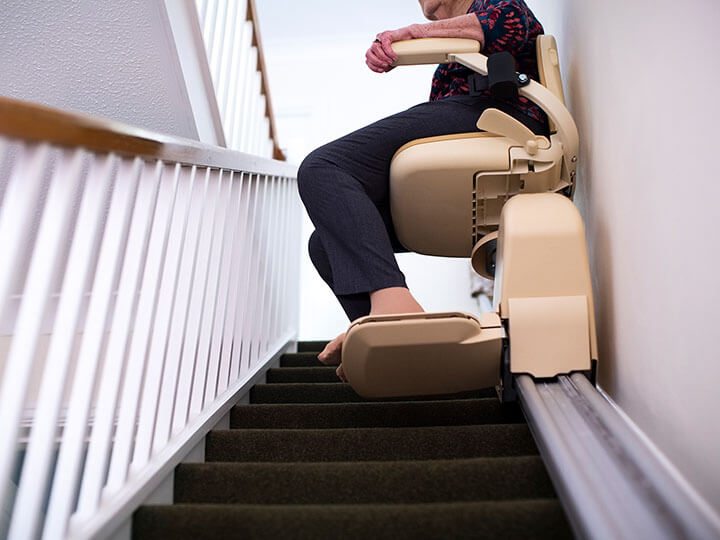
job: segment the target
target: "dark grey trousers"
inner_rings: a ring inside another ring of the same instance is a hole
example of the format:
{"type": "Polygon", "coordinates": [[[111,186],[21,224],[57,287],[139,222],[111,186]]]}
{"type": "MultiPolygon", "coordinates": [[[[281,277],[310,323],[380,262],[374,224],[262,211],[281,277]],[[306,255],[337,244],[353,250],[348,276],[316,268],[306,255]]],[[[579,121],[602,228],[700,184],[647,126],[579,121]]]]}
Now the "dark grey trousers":
{"type": "Polygon", "coordinates": [[[309,239],[309,255],[319,274],[336,296],[351,321],[370,312],[370,292],[389,287],[406,287],[405,277],[398,266],[393,253],[409,251],[398,242],[393,226],[389,203],[389,170],[392,157],[402,145],[419,138],[477,131],[476,122],[485,109],[495,107],[517,118],[538,134],[547,134],[547,127],[503,103],[484,96],[463,95],[420,104],[405,111],[383,119],[323,146],[308,154],[298,170],[298,187],[301,198],[316,229],[309,239]]]}

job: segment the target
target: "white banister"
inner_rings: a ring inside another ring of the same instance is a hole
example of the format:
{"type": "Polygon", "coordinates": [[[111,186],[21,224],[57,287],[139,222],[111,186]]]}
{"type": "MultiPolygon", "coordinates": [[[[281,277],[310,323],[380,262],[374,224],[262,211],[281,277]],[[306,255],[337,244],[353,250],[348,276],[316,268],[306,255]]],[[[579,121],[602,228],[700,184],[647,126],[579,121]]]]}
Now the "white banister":
{"type": "MultiPolygon", "coordinates": [[[[33,421],[33,427],[27,448],[24,467],[31,471],[38,481],[21,481],[15,505],[24,509],[24,519],[15,518],[12,523],[11,538],[33,538],[40,521],[40,509],[44,498],[55,447],[54,440],[57,433],[64,389],[70,373],[74,342],[80,328],[86,283],[93,266],[93,251],[103,223],[102,216],[113,181],[113,173],[117,158],[112,154],[93,161],[86,176],[94,180],[86,183],[85,192],[78,214],[74,237],[69,255],[47,356],[33,421]]],[[[17,445],[12,441],[13,453],[17,445]]],[[[6,444],[12,442],[8,437],[6,444]]]]}
{"type": "MultiPolygon", "coordinates": [[[[233,90],[230,94],[229,104],[227,113],[229,118],[235,118],[243,112],[245,89],[250,79],[248,74],[250,69],[250,52],[252,45],[252,25],[248,20],[241,24],[236,32],[240,37],[240,43],[235,52],[232,65],[237,67],[232,72],[232,86],[233,90]]],[[[227,128],[228,147],[232,148],[239,148],[239,138],[241,122],[232,122],[227,128]]]]}
{"type": "MultiPolygon", "coordinates": [[[[240,288],[241,295],[236,305],[234,321],[235,332],[250,336],[252,330],[249,321],[249,315],[257,306],[255,295],[256,288],[257,272],[260,260],[259,239],[262,233],[262,227],[264,216],[263,208],[267,197],[267,175],[256,175],[254,183],[256,188],[252,214],[257,217],[250,222],[247,249],[247,254],[251,262],[247,266],[247,270],[242,273],[243,278],[238,284],[240,288]]],[[[233,342],[231,351],[229,380],[236,378],[238,373],[249,367],[249,352],[256,337],[254,334],[252,338],[242,343],[233,342]]]]}
{"type": "Polygon", "coordinates": [[[197,15],[206,49],[208,61],[226,141],[228,147],[261,156],[272,157],[279,152],[270,109],[268,105],[265,65],[262,56],[256,11],[252,0],[196,0],[197,15]]]}
{"type": "Polygon", "coordinates": [[[126,356],[137,299],[137,293],[142,267],[145,261],[150,229],[156,206],[157,193],[163,169],[161,161],[154,166],[144,165],[137,196],[137,202],[131,224],[122,272],[118,289],[116,302],[99,391],[100,398],[95,409],[94,425],[85,463],[77,512],[80,515],[88,516],[97,510],[101,488],[104,481],[114,427],[115,416],[124,360],[126,356]]]}
{"type": "Polygon", "coordinates": [[[159,294],[161,271],[165,262],[170,228],[179,182],[180,165],[176,165],[168,174],[168,180],[161,183],[147,260],[145,266],[135,328],[132,338],[125,377],[126,379],[121,398],[116,433],[116,439],[110,464],[107,485],[110,490],[118,489],[125,481],[131,457],[133,436],[141,392],[143,373],[151,368],[147,365],[146,361],[151,332],[155,324],[159,294]]]}
{"type": "MultiPolygon", "coordinates": [[[[234,289],[233,284],[237,279],[240,255],[239,250],[224,250],[230,257],[224,255],[220,278],[220,294],[216,310],[216,317],[219,323],[214,326],[210,357],[219,359],[219,361],[211,364],[206,384],[203,406],[207,405],[216,395],[220,394],[219,383],[222,374],[228,370],[229,358],[229,347],[223,345],[231,342],[231,333],[227,324],[230,295],[234,289]]],[[[243,224],[249,215],[245,201],[250,201],[249,192],[250,184],[247,177],[240,176],[234,183],[230,207],[232,219],[229,220],[228,225],[227,237],[231,245],[238,243],[244,244],[241,234],[244,229],[243,224]]]]}
{"type": "Polygon", "coordinates": [[[118,172],[97,265],[87,317],[67,414],[67,422],[64,430],[50,498],[44,534],[50,536],[63,529],[72,511],[74,497],[68,496],[76,492],[83,455],[83,445],[87,435],[92,396],[102,353],[103,343],[112,308],[113,293],[122,263],[122,256],[131,220],[131,211],[142,166],[142,159],[137,159],[121,161],[118,172]]]}
{"type": "MultiPolygon", "coordinates": [[[[6,250],[0,270],[1,338],[10,352],[1,360],[0,429],[0,483],[4,507],[11,507],[9,538],[84,538],[111,533],[121,516],[129,517],[151,485],[165,475],[230,406],[252,379],[296,335],[297,325],[299,210],[294,168],[281,162],[179,139],[154,139],[146,132],[111,133],[88,119],[78,119],[78,130],[91,129],[85,142],[69,143],[64,128],[49,129],[46,143],[40,134],[25,135],[27,124],[0,121],[0,236],[6,250]],[[104,150],[117,141],[118,152],[104,150]],[[16,493],[10,484],[19,477],[16,493]]],[[[2,99],[0,107],[70,121],[75,117],[2,99]]]]}
{"type": "Polygon", "coordinates": [[[0,538],[7,532],[10,539],[103,537],[112,533],[249,387],[262,369],[297,337],[299,304],[298,248],[301,214],[293,167],[270,158],[284,159],[278,145],[254,0],[165,0],[164,4],[181,63],[200,139],[208,145],[0,97],[0,236],[3,240],[3,261],[0,265],[0,352],[0,421],[0,538]]]}
{"type": "Polygon", "coordinates": [[[208,257],[204,291],[198,330],[194,348],[192,352],[194,358],[193,367],[193,375],[188,377],[187,393],[183,395],[182,405],[177,407],[175,422],[176,431],[182,429],[189,418],[199,412],[206,386],[207,364],[210,351],[210,343],[213,323],[216,319],[215,312],[217,300],[219,277],[224,250],[224,232],[226,228],[226,219],[233,179],[233,172],[225,172],[222,182],[218,186],[218,203],[212,230],[209,231],[210,253],[208,257]]]}

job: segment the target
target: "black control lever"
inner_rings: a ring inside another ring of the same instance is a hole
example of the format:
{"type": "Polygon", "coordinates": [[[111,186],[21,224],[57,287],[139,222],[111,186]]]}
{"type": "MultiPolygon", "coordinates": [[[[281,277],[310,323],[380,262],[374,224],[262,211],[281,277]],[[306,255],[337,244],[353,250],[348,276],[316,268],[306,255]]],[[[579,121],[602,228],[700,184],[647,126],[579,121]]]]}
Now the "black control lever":
{"type": "Polygon", "coordinates": [[[515,70],[515,60],[511,53],[504,51],[492,54],[488,58],[487,65],[488,73],[487,77],[476,72],[468,78],[470,94],[474,95],[489,90],[492,97],[508,100],[518,99],[518,89],[530,83],[530,78],[524,74],[518,74],[515,70]]]}

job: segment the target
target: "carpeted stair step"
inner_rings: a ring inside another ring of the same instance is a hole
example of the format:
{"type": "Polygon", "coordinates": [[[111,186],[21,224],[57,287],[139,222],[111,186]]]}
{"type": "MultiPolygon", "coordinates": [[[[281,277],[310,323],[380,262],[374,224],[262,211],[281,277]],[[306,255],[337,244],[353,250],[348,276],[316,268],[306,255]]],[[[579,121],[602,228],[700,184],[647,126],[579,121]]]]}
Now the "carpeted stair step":
{"type": "Polygon", "coordinates": [[[231,411],[230,428],[258,428],[277,429],[367,427],[408,427],[457,425],[521,423],[525,421],[517,403],[502,404],[495,398],[477,399],[382,402],[306,404],[260,404],[236,406],[231,411]]]}
{"type": "Polygon", "coordinates": [[[299,343],[298,353],[282,355],[279,367],[267,371],[267,383],[253,386],[249,404],[232,408],[229,430],[214,430],[206,436],[205,463],[181,464],[176,470],[174,481],[175,506],[142,506],[134,515],[132,536],[137,540],[173,538],[334,539],[513,538],[572,538],[572,533],[518,404],[501,404],[492,388],[448,396],[366,400],[336,378],[335,367],[321,365],[316,355],[328,342],[299,343]]]}
{"type": "Polygon", "coordinates": [[[236,463],[184,464],[179,466],[175,475],[175,503],[252,504],[371,504],[380,503],[407,504],[541,498],[555,497],[555,493],[540,456],[524,456],[512,458],[502,457],[451,460],[374,462],[300,463],[236,463]]]}
{"type": "Polygon", "coordinates": [[[418,460],[533,455],[538,452],[528,427],[522,424],[493,424],[487,425],[404,428],[306,429],[271,429],[267,430],[251,429],[216,430],[208,434],[206,441],[206,461],[301,462],[418,460]]]}
{"type": "Polygon", "coordinates": [[[325,382],[330,383],[336,383],[341,381],[336,374],[337,366],[329,366],[327,367],[306,367],[284,368],[272,368],[267,371],[267,383],[309,383],[316,382],[321,383],[325,382]]]}
{"type": "Polygon", "coordinates": [[[306,352],[312,352],[316,353],[320,352],[328,345],[329,341],[302,341],[298,342],[297,349],[299,353],[306,352]]]}
{"type": "Polygon", "coordinates": [[[303,352],[301,353],[291,353],[282,355],[280,359],[280,367],[286,368],[299,367],[327,367],[319,361],[317,357],[318,352],[303,352]]]}
{"type": "MultiPolygon", "coordinates": [[[[275,383],[271,384],[257,384],[250,390],[250,403],[332,403],[365,402],[370,401],[356,394],[349,384],[333,383],[275,383]]],[[[494,389],[482,389],[448,396],[420,397],[412,399],[424,400],[441,398],[446,399],[454,398],[459,399],[484,398],[497,396],[494,389]]]]}
{"type": "Polygon", "coordinates": [[[380,539],[483,538],[505,539],[572,538],[559,502],[555,499],[533,499],[525,501],[488,501],[461,503],[402,505],[385,504],[375,505],[195,505],[145,506],[136,511],[133,526],[133,537],[146,539],[216,539],[220,538],[287,539],[380,539]]]}

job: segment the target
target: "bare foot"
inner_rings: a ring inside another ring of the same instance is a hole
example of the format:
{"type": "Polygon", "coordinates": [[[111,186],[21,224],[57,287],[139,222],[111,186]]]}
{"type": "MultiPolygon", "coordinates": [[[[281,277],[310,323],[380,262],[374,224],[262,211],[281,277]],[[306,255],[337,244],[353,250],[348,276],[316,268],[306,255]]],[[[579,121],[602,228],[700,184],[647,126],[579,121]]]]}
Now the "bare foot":
{"type": "Polygon", "coordinates": [[[343,367],[341,363],[336,370],[336,374],[341,381],[345,383],[349,382],[348,381],[344,373],[343,367]]]}
{"type": "Polygon", "coordinates": [[[374,291],[370,293],[371,307],[370,315],[378,315],[402,313],[409,313],[424,312],[423,308],[412,295],[408,289],[404,287],[392,287],[374,291]]]}
{"type": "Polygon", "coordinates": [[[328,344],[322,352],[318,354],[318,360],[325,365],[336,365],[341,363],[341,352],[342,346],[345,336],[345,331],[328,344]]]}
{"type": "MultiPolygon", "coordinates": [[[[407,288],[401,287],[394,287],[390,288],[382,289],[370,293],[371,305],[371,310],[370,315],[376,315],[402,313],[409,313],[424,312],[423,308],[415,299],[407,288]]],[[[336,371],[337,376],[344,382],[347,382],[341,362],[341,354],[342,346],[346,333],[342,333],[327,345],[323,351],[318,355],[318,359],[324,364],[329,365],[335,365],[340,364],[336,371]]]]}

